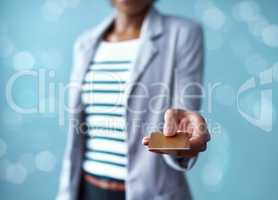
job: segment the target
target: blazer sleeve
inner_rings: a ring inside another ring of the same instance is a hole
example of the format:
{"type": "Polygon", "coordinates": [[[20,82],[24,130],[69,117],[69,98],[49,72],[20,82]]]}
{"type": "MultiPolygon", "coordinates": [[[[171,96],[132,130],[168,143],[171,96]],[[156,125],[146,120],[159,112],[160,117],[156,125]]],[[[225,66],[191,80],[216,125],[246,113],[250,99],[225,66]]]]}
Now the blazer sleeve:
{"type": "MultiPolygon", "coordinates": [[[[71,157],[73,145],[73,128],[71,127],[70,126],[67,132],[67,137],[66,146],[63,159],[60,176],[59,186],[58,193],[56,197],[56,200],[70,200],[70,184],[71,170],[72,166],[71,157]]],[[[74,71],[78,64],[77,60],[77,54],[80,44],[78,40],[74,43],[74,45],[72,55],[73,56],[71,73],[70,82],[72,81],[72,74],[73,76],[74,71]]],[[[69,112],[69,119],[74,117],[72,117],[69,112]]],[[[71,104],[70,101],[69,104],[71,104]]]]}
{"type": "MultiPolygon", "coordinates": [[[[194,111],[198,111],[201,105],[202,91],[202,82],[203,74],[204,56],[203,33],[201,26],[195,24],[191,24],[193,25],[189,28],[184,27],[180,29],[179,34],[177,41],[176,63],[175,64],[173,98],[172,106],[175,108],[194,111]]],[[[168,155],[165,154],[164,157],[166,162],[172,167],[177,170],[181,171],[185,171],[192,168],[192,167],[196,161],[197,157],[191,159],[168,155]]]]}

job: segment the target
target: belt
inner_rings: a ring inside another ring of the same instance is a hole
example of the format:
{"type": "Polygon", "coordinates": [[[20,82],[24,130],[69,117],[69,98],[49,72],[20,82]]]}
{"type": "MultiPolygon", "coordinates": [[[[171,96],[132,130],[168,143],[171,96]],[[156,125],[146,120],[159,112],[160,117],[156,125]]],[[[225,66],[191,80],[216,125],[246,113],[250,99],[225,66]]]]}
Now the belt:
{"type": "Polygon", "coordinates": [[[99,188],[107,190],[118,191],[124,191],[125,189],[125,184],[114,181],[101,180],[90,175],[86,174],[84,174],[84,180],[91,184],[92,185],[99,188]]]}

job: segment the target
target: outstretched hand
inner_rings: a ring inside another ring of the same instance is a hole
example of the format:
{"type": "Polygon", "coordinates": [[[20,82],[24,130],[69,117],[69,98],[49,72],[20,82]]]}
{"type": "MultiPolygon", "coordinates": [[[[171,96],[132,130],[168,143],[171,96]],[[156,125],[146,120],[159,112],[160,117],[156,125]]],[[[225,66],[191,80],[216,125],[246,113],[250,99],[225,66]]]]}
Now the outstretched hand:
{"type": "MultiPolygon", "coordinates": [[[[189,158],[197,156],[201,152],[205,151],[207,147],[207,144],[210,139],[210,135],[207,129],[206,123],[204,119],[201,115],[196,112],[187,111],[179,109],[168,109],[165,113],[164,118],[165,124],[164,122],[163,133],[166,137],[170,137],[180,133],[184,133],[188,134],[190,145],[190,149],[186,150],[180,151],[178,155],[189,158]]],[[[142,143],[147,146],[149,144],[150,136],[143,137],[142,143]]],[[[159,153],[164,153],[159,151],[153,151],[159,153]]]]}

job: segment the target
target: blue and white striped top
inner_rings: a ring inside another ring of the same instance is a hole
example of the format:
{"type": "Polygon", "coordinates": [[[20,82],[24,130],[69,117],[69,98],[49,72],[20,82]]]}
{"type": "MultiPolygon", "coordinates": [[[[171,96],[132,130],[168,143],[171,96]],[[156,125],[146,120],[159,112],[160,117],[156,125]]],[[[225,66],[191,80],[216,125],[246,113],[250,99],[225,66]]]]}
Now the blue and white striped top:
{"type": "Polygon", "coordinates": [[[126,107],[126,87],[128,83],[130,74],[130,70],[135,60],[139,46],[139,39],[113,43],[111,42],[101,42],[85,76],[82,87],[82,101],[85,106],[86,121],[89,128],[86,143],[86,148],[83,165],[83,169],[85,172],[97,177],[111,180],[122,181],[126,180],[127,168],[126,170],[127,160],[126,127],[125,111],[126,107]]]}

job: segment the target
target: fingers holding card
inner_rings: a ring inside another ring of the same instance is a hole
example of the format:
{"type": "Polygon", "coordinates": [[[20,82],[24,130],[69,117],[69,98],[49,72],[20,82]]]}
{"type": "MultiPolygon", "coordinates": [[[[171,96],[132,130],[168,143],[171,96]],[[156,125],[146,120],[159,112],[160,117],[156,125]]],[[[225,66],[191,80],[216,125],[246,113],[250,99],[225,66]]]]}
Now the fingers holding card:
{"type": "Polygon", "coordinates": [[[150,136],[147,143],[144,144],[148,146],[148,150],[153,152],[160,153],[168,154],[177,155],[181,154],[181,152],[188,151],[190,148],[189,138],[187,134],[185,133],[179,133],[169,137],[170,136],[164,136],[163,133],[159,132],[155,132],[150,135],[150,136]]]}

